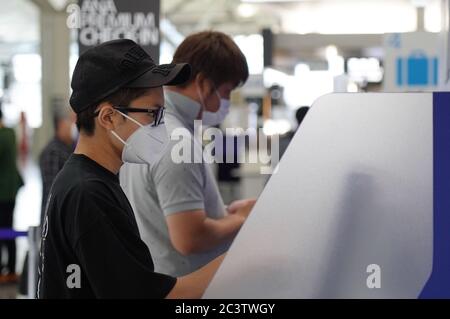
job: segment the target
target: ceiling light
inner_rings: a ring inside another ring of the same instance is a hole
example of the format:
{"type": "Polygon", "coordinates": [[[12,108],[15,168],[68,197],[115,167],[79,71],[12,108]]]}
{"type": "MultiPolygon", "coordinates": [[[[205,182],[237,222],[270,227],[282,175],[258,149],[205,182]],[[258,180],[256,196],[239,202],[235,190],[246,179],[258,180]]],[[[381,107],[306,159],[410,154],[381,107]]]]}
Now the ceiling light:
{"type": "Polygon", "coordinates": [[[240,16],[244,18],[249,18],[255,15],[256,11],[256,8],[251,4],[246,3],[242,3],[237,7],[237,11],[240,16]]]}
{"type": "Polygon", "coordinates": [[[286,2],[295,2],[308,1],[306,0],[241,0],[241,2],[258,3],[265,3],[286,2]]]}

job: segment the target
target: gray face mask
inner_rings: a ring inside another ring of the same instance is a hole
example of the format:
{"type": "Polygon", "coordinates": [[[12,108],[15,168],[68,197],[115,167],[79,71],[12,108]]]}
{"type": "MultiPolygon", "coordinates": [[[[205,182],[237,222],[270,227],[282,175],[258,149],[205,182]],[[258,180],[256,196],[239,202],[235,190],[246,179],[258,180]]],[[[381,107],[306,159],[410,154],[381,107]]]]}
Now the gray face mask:
{"type": "Polygon", "coordinates": [[[141,127],[137,130],[125,141],[115,132],[111,129],[111,133],[120,141],[124,144],[124,148],[122,152],[122,161],[126,163],[146,164],[151,165],[155,163],[159,158],[168,144],[168,134],[164,124],[160,124],[156,126],[148,125],[143,125],[134,119],[119,111],[118,112],[139,126],[141,127]]]}
{"type": "Polygon", "coordinates": [[[217,90],[215,90],[215,94],[216,94],[220,102],[220,106],[218,110],[215,112],[203,111],[203,113],[202,120],[204,125],[214,126],[217,125],[221,124],[229,113],[230,107],[230,100],[222,98],[217,90]]]}
{"type": "Polygon", "coordinates": [[[229,112],[230,104],[230,100],[222,98],[216,88],[215,93],[219,100],[220,105],[219,109],[215,112],[211,112],[206,110],[206,105],[204,102],[204,98],[200,90],[197,85],[197,93],[201,102],[201,106],[203,107],[202,124],[204,125],[211,126],[218,125],[222,123],[229,112]]]}

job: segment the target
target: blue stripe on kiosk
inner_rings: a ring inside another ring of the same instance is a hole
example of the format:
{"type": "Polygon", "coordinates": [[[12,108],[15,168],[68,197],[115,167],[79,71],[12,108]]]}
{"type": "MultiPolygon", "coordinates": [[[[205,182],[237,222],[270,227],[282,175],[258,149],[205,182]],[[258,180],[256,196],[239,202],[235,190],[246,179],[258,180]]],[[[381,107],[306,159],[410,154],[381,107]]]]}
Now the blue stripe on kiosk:
{"type": "Polygon", "coordinates": [[[449,195],[450,187],[450,93],[434,93],[433,98],[433,108],[434,158],[433,162],[434,166],[433,170],[434,204],[433,235],[433,265],[431,274],[418,298],[450,298],[450,193],[449,195]]]}

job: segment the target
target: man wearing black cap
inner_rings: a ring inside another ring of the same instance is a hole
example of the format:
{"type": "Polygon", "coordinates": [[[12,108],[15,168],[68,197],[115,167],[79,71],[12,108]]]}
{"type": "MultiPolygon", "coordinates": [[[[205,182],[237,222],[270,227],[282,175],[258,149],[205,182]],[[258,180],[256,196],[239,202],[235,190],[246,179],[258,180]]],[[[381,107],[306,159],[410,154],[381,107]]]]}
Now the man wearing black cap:
{"type": "Polygon", "coordinates": [[[80,134],[76,149],[54,181],[48,198],[43,225],[37,294],[39,298],[145,298],[184,297],[196,298],[202,295],[220,262],[221,257],[194,273],[177,279],[154,272],[152,258],[146,245],[141,241],[132,208],[120,187],[117,175],[123,161],[148,163],[164,147],[165,131],[162,124],[164,98],[162,85],[178,85],[189,79],[190,69],[188,64],[155,65],[149,55],[139,46],[131,40],[117,40],[107,42],[89,50],[80,56],[74,72],[71,85],[73,90],[70,103],[77,116],[77,124],[80,134]],[[130,148],[128,141],[138,134],[145,135],[147,142],[144,148],[130,148]]]}

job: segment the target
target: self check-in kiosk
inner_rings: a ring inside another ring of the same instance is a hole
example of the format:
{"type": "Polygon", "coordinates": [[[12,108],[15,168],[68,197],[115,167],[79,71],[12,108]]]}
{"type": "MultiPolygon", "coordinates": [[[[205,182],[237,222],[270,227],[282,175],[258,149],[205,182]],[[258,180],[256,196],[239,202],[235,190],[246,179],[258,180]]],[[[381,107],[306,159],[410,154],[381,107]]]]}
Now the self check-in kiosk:
{"type": "Polygon", "coordinates": [[[275,174],[271,177],[247,221],[233,243],[223,263],[205,294],[204,298],[413,298],[450,297],[450,192],[450,93],[367,94],[333,94],[322,97],[313,105],[284,155],[275,174]]]}

